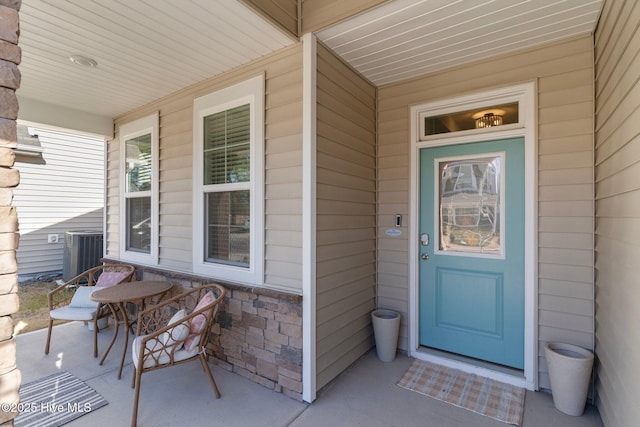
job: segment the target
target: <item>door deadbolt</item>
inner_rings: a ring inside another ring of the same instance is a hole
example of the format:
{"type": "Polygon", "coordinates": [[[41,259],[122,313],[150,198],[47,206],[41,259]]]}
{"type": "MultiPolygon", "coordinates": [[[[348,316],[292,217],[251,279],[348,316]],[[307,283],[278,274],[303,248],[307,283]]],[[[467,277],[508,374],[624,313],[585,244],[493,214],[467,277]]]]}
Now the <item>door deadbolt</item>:
{"type": "Polygon", "coordinates": [[[421,253],[421,259],[423,260],[427,260],[429,259],[429,255],[427,253],[423,253],[422,255],[421,253]]]}

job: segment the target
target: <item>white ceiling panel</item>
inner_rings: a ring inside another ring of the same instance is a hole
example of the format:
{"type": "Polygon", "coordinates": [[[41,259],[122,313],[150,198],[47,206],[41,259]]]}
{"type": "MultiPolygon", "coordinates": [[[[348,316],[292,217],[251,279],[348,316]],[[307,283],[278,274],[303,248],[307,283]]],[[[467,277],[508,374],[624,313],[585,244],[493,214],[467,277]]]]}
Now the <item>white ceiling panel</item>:
{"type": "Polygon", "coordinates": [[[116,116],[200,81],[224,72],[289,45],[295,42],[238,1],[226,0],[23,0],[20,12],[20,43],[23,53],[21,65],[22,81],[18,96],[109,117],[116,116]],[[99,64],[96,68],[79,67],[70,61],[68,56],[77,54],[92,58],[99,64]]]}
{"type": "MultiPolygon", "coordinates": [[[[81,111],[98,116],[112,118],[203,80],[232,69],[294,43],[292,39],[237,0],[23,0],[20,12],[20,45],[23,51],[21,88],[17,91],[20,98],[81,111]],[[97,60],[97,68],[79,67],[69,60],[70,55],[82,55],[97,60]]],[[[318,38],[376,85],[383,85],[491,57],[594,31],[603,0],[391,0],[382,5],[317,32],[318,38]]]]}
{"type": "Polygon", "coordinates": [[[594,31],[603,0],[393,0],[377,8],[318,32],[318,38],[376,85],[382,85],[478,60],[519,50],[594,31]]]}

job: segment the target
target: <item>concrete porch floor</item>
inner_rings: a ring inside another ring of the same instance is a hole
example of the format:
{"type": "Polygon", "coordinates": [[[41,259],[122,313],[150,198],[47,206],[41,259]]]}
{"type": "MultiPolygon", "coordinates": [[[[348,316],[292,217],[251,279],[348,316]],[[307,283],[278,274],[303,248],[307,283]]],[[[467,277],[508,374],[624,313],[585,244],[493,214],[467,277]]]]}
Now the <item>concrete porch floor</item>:
{"type": "MultiPolygon", "coordinates": [[[[373,349],[317,395],[317,400],[311,405],[296,401],[210,363],[212,371],[222,395],[217,401],[198,361],[145,374],[142,379],[138,421],[138,426],[263,426],[273,427],[342,426],[505,427],[506,424],[404,389],[396,385],[413,360],[401,354],[391,363],[379,362],[373,349]]],[[[130,424],[133,393],[131,386],[132,366],[130,348],[126,356],[122,379],[116,379],[123,343],[123,333],[120,329],[118,339],[102,367],[98,365],[99,359],[92,358],[92,333],[80,321],[54,327],[49,356],[43,354],[47,330],[36,331],[17,336],[17,363],[23,377],[23,384],[64,369],[82,380],[105,398],[110,403],[73,421],[67,426],[125,426],[130,424]]],[[[527,392],[523,427],[603,427],[597,408],[588,406],[583,417],[567,416],[554,408],[551,395],[546,393],[527,392]]],[[[102,353],[113,333],[112,326],[100,333],[99,349],[102,353]]]]}

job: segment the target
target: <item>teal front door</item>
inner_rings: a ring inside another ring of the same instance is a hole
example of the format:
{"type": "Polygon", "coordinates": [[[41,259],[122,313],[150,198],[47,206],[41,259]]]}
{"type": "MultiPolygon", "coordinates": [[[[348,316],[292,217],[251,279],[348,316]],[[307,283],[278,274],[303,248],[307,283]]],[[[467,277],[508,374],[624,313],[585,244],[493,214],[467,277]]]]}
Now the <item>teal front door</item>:
{"type": "Polygon", "coordinates": [[[420,155],[420,228],[419,251],[420,345],[519,369],[524,368],[524,164],[524,138],[507,139],[421,149],[420,155]]]}

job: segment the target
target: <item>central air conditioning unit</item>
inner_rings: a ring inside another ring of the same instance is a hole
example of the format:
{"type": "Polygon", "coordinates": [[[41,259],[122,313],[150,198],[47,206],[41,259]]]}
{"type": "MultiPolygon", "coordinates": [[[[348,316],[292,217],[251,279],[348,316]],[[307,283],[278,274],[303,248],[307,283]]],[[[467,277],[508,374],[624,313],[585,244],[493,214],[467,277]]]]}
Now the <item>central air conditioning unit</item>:
{"type": "Polygon", "coordinates": [[[64,253],[63,276],[63,280],[67,281],[87,270],[101,264],[100,260],[103,255],[103,233],[99,231],[93,231],[87,230],[85,231],[70,231],[66,233],[65,238],[64,253]]]}

